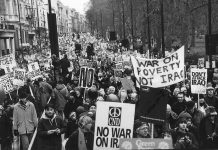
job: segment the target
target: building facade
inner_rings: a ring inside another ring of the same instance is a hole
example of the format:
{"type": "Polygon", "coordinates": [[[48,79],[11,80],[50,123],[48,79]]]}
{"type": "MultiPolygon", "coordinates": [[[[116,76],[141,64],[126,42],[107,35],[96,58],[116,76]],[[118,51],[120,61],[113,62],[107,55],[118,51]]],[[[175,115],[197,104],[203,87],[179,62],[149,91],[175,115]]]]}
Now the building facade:
{"type": "MultiPolygon", "coordinates": [[[[21,47],[38,45],[43,43],[43,41],[39,41],[39,39],[46,41],[46,38],[48,41],[48,20],[47,15],[49,11],[48,8],[48,0],[0,0],[0,57],[9,53],[15,52],[15,50],[19,50],[21,47]]],[[[75,10],[63,5],[60,0],[51,0],[52,10],[53,13],[56,13],[57,21],[57,26],[58,34],[69,34],[73,32],[87,32],[87,25],[85,17],[80,14],[75,10]]]]}

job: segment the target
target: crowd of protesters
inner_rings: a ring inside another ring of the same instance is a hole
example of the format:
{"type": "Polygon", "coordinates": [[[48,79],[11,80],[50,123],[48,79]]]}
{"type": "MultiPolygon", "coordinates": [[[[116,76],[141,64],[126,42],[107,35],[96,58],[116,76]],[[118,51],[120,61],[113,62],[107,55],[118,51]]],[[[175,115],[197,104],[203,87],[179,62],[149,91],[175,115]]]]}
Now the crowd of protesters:
{"type": "MultiPolygon", "coordinates": [[[[13,136],[20,136],[21,150],[27,150],[29,146],[35,130],[37,129],[37,135],[35,141],[36,149],[47,150],[61,150],[64,140],[66,150],[93,150],[96,103],[98,101],[106,102],[129,103],[137,105],[140,99],[139,88],[136,87],[136,82],[132,68],[129,66],[124,69],[122,80],[115,77],[113,70],[115,65],[113,61],[104,61],[100,56],[97,60],[101,63],[95,67],[95,77],[93,86],[86,90],[78,86],[79,84],[79,71],[74,73],[74,77],[71,79],[72,73],[68,69],[70,66],[70,61],[66,55],[60,60],[53,54],[52,63],[54,72],[45,79],[39,78],[33,81],[29,78],[24,86],[19,88],[11,101],[9,95],[0,106],[0,141],[2,150],[12,150],[13,136]]],[[[211,148],[218,148],[218,124],[217,120],[218,100],[216,87],[212,83],[208,83],[207,91],[207,95],[200,95],[199,106],[197,108],[197,97],[191,93],[190,84],[189,80],[164,88],[169,93],[168,102],[166,109],[166,120],[164,125],[154,125],[154,135],[151,135],[150,123],[139,120],[136,113],[134,125],[134,138],[165,138],[165,139],[172,138],[174,149],[188,149],[211,148]]]]}

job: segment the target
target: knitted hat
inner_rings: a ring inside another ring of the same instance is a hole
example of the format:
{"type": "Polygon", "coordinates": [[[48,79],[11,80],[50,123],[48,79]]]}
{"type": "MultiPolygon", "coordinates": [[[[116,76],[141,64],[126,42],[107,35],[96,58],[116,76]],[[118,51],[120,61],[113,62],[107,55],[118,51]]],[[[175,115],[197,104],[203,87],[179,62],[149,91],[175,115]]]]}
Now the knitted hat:
{"type": "Polygon", "coordinates": [[[114,94],[109,94],[107,97],[106,101],[111,102],[120,102],[119,98],[114,94]]]}
{"type": "Polygon", "coordinates": [[[178,117],[178,119],[185,118],[185,119],[192,118],[192,117],[189,113],[185,112],[181,112],[178,117]]]}
{"type": "Polygon", "coordinates": [[[78,116],[84,112],[85,112],[85,108],[81,106],[79,106],[76,110],[76,111],[78,115],[78,116]]]}
{"type": "Polygon", "coordinates": [[[217,115],[217,113],[215,109],[216,108],[212,106],[208,106],[205,110],[206,114],[206,116],[210,116],[217,115]]]}
{"type": "Polygon", "coordinates": [[[79,125],[82,126],[86,125],[90,123],[92,123],[92,118],[86,115],[82,116],[79,118],[79,125]]]}

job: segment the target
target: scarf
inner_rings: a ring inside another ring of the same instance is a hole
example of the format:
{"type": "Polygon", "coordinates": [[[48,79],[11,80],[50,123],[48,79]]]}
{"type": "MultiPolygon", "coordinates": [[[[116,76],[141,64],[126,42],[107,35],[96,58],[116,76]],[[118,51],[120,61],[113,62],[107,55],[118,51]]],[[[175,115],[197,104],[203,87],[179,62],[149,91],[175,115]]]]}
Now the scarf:
{"type": "Polygon", "coordinates": [[[78,128],[79,133],[78,136],[78,146],[79,150],[87,150],[86,143],[85,139],[84,134],[81,130],[82,129],[78,128]]]}

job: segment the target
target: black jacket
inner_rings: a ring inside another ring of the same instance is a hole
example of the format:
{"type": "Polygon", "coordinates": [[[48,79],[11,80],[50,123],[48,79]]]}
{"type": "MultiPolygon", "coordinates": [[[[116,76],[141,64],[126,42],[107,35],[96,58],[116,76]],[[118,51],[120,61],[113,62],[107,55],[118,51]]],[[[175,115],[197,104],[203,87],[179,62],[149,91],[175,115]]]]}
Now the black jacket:
{"type": "Polygon", "coordinates": [[[37,134],[38,138],[38,149],[41,150],[61,150],[62,148],[62,140],[61,135],[63,133],[65,132],[65,128],[63,120],[59,117],[55,117],[53,120],[46,118],[41,118],[38,124],[38,130],[37,134]],[[61,134],[56,135],[58,134],[53,134],[49,135],[46,133],[50,130],[54,130],[57,129],[58,127],[61,131],[61,134]]]}
{"type": "MultiPolygon", "coordinates": [[[[79,132],[77,129],[69,138],[66,144],[65,149],[68,150],[79,150],[78,147],[78,138],[79,132]]],[[[94,137],[93,133],[89,132],[85,133],[84,134],[85,140],[87,141],[86,144],[87,150],[93,150],[93,147],[94,137]]]]}

